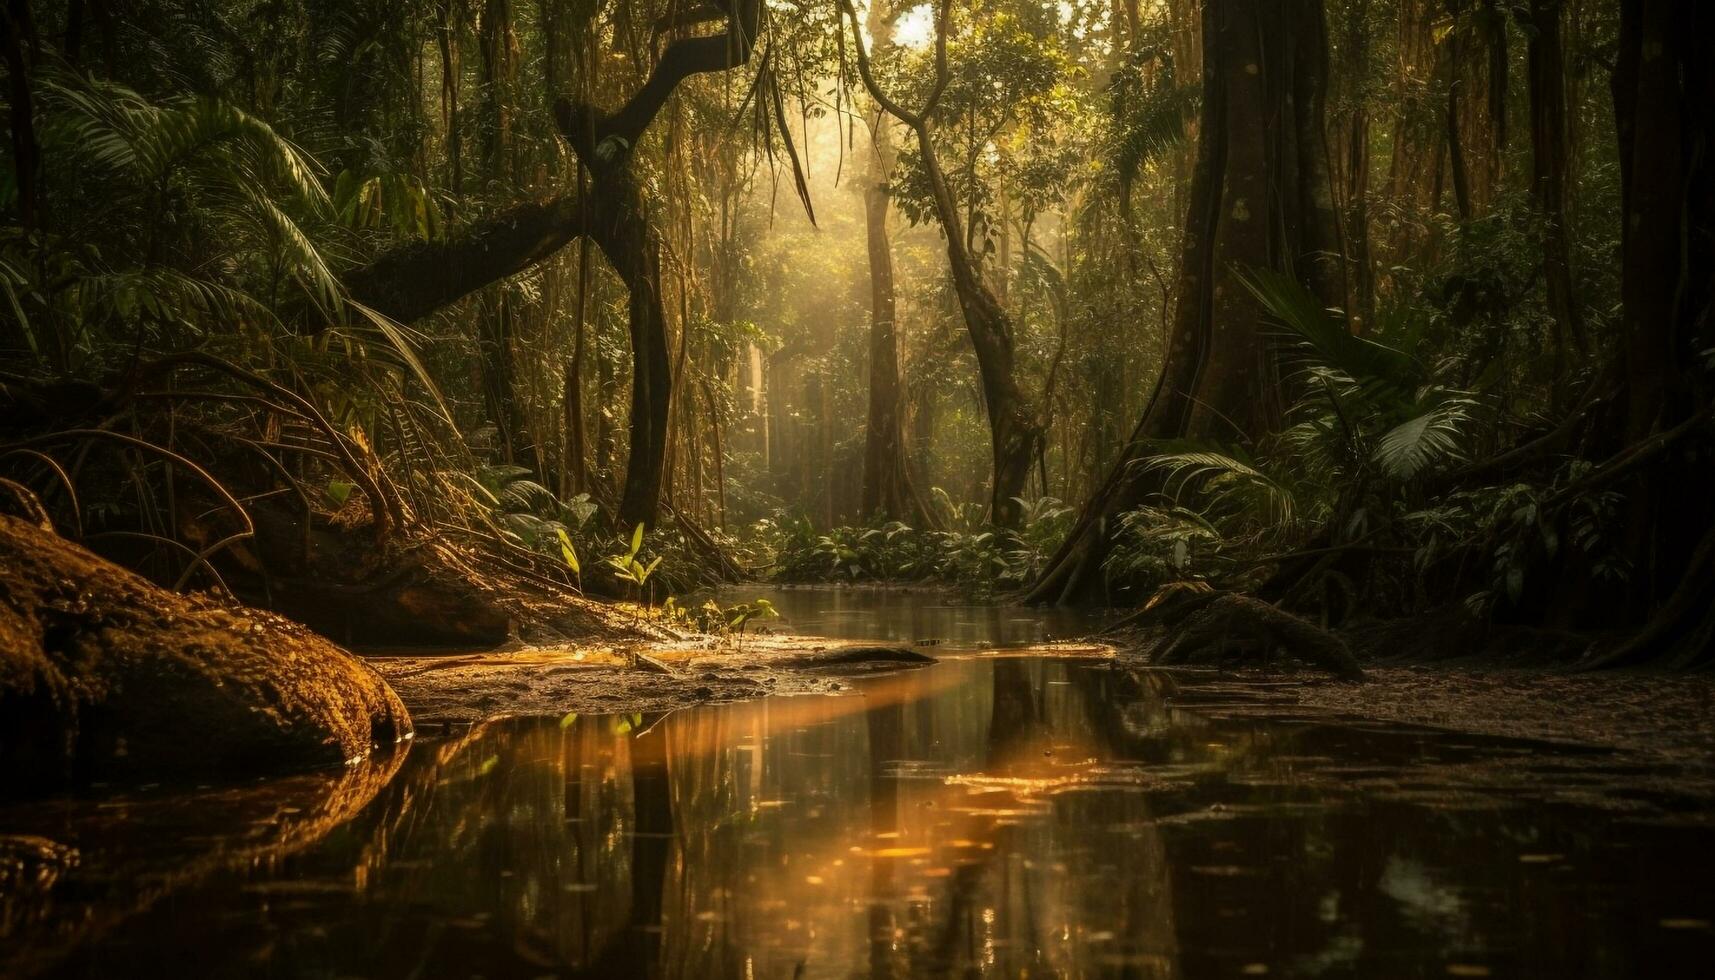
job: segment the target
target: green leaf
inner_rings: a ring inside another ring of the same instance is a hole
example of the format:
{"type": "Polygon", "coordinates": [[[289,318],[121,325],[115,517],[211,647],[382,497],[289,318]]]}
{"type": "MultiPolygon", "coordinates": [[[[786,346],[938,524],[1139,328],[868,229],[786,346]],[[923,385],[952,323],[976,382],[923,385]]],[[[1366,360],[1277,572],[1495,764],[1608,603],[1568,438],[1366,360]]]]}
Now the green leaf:
{"type": "Polygon", "coordinates": [[[339,506],[344,505],[354,487],[353,483],[337,480],[330,480],[325,489],[326,494],[333,503],[339,506]]]}
{"type": "Polygon", "coordinates": [[[579,717],[578,713],[574,711],[566,714],[560,719],[559,724],[560,729],[564,730],[568,729],[574,725],[579,717]]]}
{"type": "Polygon", "coordinates": [[[568,534],[564,528],[558,528],[557,534],[561,548],[562,555],[567,565],[574,574],[581,576],[581,568],[575,548],[568,534]]]}
{"type": "Polygon", "coordinates": [[[634,558],[640,552],[643,542],[645,531],[645,525],[640,522],[635,527],[631,537],[630,546],[630,557],[634,558]]]}

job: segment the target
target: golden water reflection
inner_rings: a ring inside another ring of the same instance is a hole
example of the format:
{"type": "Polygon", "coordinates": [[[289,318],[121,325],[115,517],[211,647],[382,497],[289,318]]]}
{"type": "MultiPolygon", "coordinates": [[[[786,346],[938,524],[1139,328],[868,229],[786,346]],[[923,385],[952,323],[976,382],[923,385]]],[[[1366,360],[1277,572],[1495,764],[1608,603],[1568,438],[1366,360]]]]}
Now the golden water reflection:
{"type": "MultiPolygon", "coordinates": [[[[741,978],[963,976],[1666,976],[1710,956],[1709,829],[1696,821],[1629,823],[1610,812],[1492,789],[1468,774],[1500,758],[1536,759],[1537,747],[1375,726],[1220,720],[1170,706],[1163,677],[1050,658],[953,659],[929,669],[861,681],[856,696],[771,699],[667,714],[501,720],[461,737],[420,744],[362,812],[316,839],[242,867],[218,866],[53,961],[52,973],[407,977],[536,976],[741,978]]],[[[78,843],[93,864],[143,845],[90,829],[78,843]]],[[[42,941],[27,929],[0,938],[0,957],[42,941]]]]}

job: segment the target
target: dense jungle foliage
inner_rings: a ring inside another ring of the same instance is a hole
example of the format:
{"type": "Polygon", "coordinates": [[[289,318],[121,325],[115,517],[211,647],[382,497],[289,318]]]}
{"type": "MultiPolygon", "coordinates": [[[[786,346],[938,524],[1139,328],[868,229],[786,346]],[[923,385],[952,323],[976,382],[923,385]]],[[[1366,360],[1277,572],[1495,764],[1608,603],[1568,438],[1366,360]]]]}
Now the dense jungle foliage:
{"type": "Polygon", "coordinates": [[[1708,662],[1715,645],[1715,145],[1714,9],[1698,0],[951,0],[913,5],[882,0],[9,0],[5,9],[7,164],[0,192],[0,473],[40,495],[63,533],[174,588],[220,590],[292,612],[342,594],[372,601],[434,542],[454,547],[484,574],[655,602],[719,579],[942,582],[1033,601],[1141,606],[1170,593],[1243,591],[1327,625],[1406,615],[1576,634],[1588,663],[1708,662]]]}

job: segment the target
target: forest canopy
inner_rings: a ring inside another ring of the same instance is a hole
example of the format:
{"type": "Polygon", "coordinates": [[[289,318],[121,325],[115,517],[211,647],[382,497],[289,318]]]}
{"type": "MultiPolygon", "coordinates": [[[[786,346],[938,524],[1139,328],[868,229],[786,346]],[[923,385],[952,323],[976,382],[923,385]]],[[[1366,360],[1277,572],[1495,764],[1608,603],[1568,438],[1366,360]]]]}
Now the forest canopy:
{"type": "Polygon", "coordinates": [[[1699,0],[947,0],[918,4],[872,0],[9,0],[5,7],[5,180],[0,196],[0,475],[40,497],[60,531],[170,587],[219,591],[298,614],[335,600],[373,603],[437,553],[438,574],[496,577],[648,603],[722,579],[940,582],[1042,602],[1145,607],[1174,596],[1242,593],[1321,625],[1430,616],[1450,635],[1502,626],[1575,636],[1584,663],[1708,663],[1715,648],[1715,126],[1714,8],[1699,0]]]}

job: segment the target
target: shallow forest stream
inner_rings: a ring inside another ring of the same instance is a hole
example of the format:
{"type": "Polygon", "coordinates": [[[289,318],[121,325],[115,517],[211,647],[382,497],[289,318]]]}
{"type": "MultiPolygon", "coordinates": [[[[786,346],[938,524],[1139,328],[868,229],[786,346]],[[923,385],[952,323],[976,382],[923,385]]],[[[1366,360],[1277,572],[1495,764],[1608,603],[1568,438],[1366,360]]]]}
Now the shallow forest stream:
{"type": "Polygon", "coordinates": [[[769,592],[793,629],[829,635],[939,643],[933,667],[854,680],[846,694],[768,698],[661,713],[502,718],[432,738],[355,768],[219,788],[154,786],[49,799],[0,809],[0,824],[76,847],[80,857],[50,896],[33,902],[27,888],[0,898],[0,963],[17,975],[816,977],[936,975],[1462,977],[1697,976],[1715,954],[1715,896],[1707,887],[1715,845],[1705,797],[1630,759],[1601,749],[1268,711],[1268,688],[1194,671],[1136,671],[1097,659],[1058,657],[1030,644],[1088,625],[1063,614],[954,604],[923,594],[812,589],[769,592]]]}
{"type": "Polygon", "coordinates": [[[1715,20],[1715,0],[10,0],[0,5],[0,977],[605,978],[1666,978],[1715,976],[1715,20]]]}

